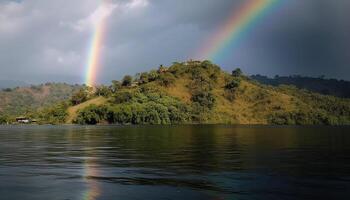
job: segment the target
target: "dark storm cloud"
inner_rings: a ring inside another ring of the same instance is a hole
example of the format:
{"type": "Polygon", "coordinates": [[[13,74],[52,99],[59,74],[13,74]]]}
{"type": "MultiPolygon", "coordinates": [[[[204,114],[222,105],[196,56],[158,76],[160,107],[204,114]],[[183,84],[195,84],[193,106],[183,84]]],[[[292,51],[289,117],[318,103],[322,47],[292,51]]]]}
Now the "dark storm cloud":
{"type": "MultiPolygon", "coordinates": [[[[348,25],[350,2],[346,0],[333,1],[323,0],[310,0],[308,1],[286,1],[268,14],[247,34],[243,37],[238,46],[229,49],[221,59],[215,61],[226,70],[230,70],[234,67],[240,67],[249,74],[258,73],[270,75],[279,74],[303,74],[316,76],[324,74],[330,77],[349,79],[349,35],[350,31],[348,25]]],[[[103,66],[99,72],[100,80],[104,82],[118,78],[125,74],[132,74],[156,67],[160,64],[169,64],[174,61],[189,59],[197,52],[202,42],[208,40],[233,9],[238,9],[244,0],[239,1],[225,0],[119,0],[113,0],[112,4],[117,5],[109,17],[102,56],[103,66]]],[[[35,0],[13,1],[0,0],[0,79],[21,79],[29,82],[56,81],[82,81],[86,63],[86,56],[91,38],[91,28],[89,24],[94,13],[100,4],[98,0],[75,0],[71,1],[35,0]]]]}
{"type": "Polygon", "coordinates": [[[312,76],[325,75],[328,77],[335,77],[350,80],[350,60],[348,54],[350,49],[349,44],[349,38],[350,28],[347,24],[347,20],[350,15],[347,10],[350,8],[350,1],[344,0],[337,1],[319,0],[310,0],[308,1],[286,1],[266,17],[263,20],[245,39],[238,48],[232,49],[231,57],[220,61],[225,66],[232,66],[233,63],[244,68],[250,73],[258,73],[271,75],[278,74],[282,74],[286,75],[295,74],[308,75],[312,76]]]}

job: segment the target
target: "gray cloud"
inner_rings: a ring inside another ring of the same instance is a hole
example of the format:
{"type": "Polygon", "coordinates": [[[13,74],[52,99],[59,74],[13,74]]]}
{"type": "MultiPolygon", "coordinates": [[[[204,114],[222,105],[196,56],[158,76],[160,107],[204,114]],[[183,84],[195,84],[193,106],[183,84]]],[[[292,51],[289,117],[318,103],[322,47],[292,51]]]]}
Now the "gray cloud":
{"type": "MultiPolygon", "coordinates": [[[[330,77],[349,79],[350,70],[347,52],[349,52],[349,28],[348,24],[350,3],[346,0],[333,1],[321,0],[311,0],[309,1],[288,1],[279,6],[266,16],[249,32],[242,38],[239,44],[228,48],[224,55],[215,62],[223,66],[224,70],[230,70],[235,67],[240,67],[249,74],[258,73],[270,75],[281,74],[302,74],[315,76],[325,74],[330,77]]],[[[108,21],[102,56],[101,69],[99,73],[99,82],[108,82],[112,79],[117,79],[124,75],[148,70],[162,64],[169,64],[174,61],[190,59],[207,39],[216,31],[232,10],[238,9],[244,0],[233,1],[229,0],[148,0],[148,5],[135,9],[126,9],[130,4],[130,0],[110,0],[109,3],[120,6],[111,12],[108,21]]],[[[23,80],[29,82],[59,81],[82,82],[85,70],[88,49],[92,34],[88,19],[98,8],[100,4],[98,0],[76,0],[70,1],[38,0],[8,1],[0,0],[0,79],[23,80]]]]}

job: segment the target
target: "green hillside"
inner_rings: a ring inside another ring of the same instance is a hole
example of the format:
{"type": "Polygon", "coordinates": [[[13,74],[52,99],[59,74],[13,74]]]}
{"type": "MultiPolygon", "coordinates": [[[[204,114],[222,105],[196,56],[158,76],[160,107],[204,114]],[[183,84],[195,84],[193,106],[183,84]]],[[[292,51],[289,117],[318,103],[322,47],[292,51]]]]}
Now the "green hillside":
{"type": "Polygon", "coordinates": [[[103,105],[106,103],[107,103],[107,99],[101,96],[95,98],[93,98],[84,102],[74,106],[70,106],[67,110],[67,114],[66,121],[67,124],[72,124],[77,117],[78,114],[80,110],[82,110],[93,104],[94,105],[98,106],[103,105]]]}
{"type": "Polygon", "coordinates": [[[244,124],[324,124],[331,125],[350,124],[350,100],[313,93],[305,90],[301,90],[291,86],[284,86],[274,87],[261,84],[243,75],[239,68],[231,74],[223,71],[217,66],[208,61],[200,62],[196,60],[182,63],[175,63],[169,67],[161,67],[157,70],[138,74],[134,78],[127,76],[121,81],[113,81],[111,88],[104,87],[96,88],[95,96],[105,96],[106,100],[104,104],[84,104],[84,108],[78,110],[74,122],[82,124],[110,123],[115,124],[178,124],[187,123],[244,124]]]}
{"type": "Polygon", "coordinates": [[[4,89],[0,91],[0,113],[3,115],[15,116],[20,115],[24,115],[35,112],[39,109],[48,106],[50,106],[56,103],[67,100],[71,97],[71,95],[79,90],[82,86],[74,85],[70,85],[62,83],[46,83],[47,84],[37,85],[39,86],[19,87],[10,89],[4,89]]]}
{"type": "Polygon", "coordinates": [[[39,124],[56,124],[67,123],[90,124],[191,124],[263,124],[296,125],[318,124],[327,125],[350,125],[350,99],[323,95],[285,85],[275,86],[264,85],[246,76],[238,68],[231,73],[221,71],[220,67],[208,61],[189,61],[181,63],[175,63],[167,68],[162,66],[157,70],[153,70],[149,72],[140,73],[134,76],[126,76],[120,81],[113,80],[111,86],[99,86],[93,88],[63,84],[49,84],[24,88],[18,88],[8,91],[0,91],[0,123],[4,123],[15,116],[22,115],[37,119],[39,124]]]}

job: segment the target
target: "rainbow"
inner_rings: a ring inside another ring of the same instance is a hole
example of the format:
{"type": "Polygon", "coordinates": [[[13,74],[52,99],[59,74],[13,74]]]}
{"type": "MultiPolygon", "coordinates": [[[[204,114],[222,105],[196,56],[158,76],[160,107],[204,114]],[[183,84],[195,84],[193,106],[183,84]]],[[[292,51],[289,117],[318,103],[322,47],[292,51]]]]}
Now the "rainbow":
{"type": "Polygon", "coordinates": [[[87,184],[88,189],[83,193],[83,200],[94,200],[98,198],[101,194],[101,191],[99,183],[95,180],[93,178],[97,177],[99,174],[99,172],[96,165],[94,166],[92,161],[86,160],[84,166],[84,178],[87,184]]]}
{"type": "Polygon", "coordinates": [[[213,61],[216,60],[223,50],[234,43],[238,43],[242,35],[247,31],[255,24],[274,7],[282,0],[246,0],[246,2],[238,11],[234,9],[228,19],[214,36],[212,36],[209,42],[205,43],[204,47],[202,47],[196,57],[200,59],[208,59],[213,61]]]}
{"type": "Polygon", "coordinates": [[[86,64],[85,83],[88,86],[93,86],[96,84],[96,80],[98,75],[98,70],[100,67],[100,55],[102,50],[103,44],[103,40],[105,35],[106,23],[108,17],[107,15],[99,18],[94,25],[94,29],[93,34],[89,48],[87,66],[86,64]]]}

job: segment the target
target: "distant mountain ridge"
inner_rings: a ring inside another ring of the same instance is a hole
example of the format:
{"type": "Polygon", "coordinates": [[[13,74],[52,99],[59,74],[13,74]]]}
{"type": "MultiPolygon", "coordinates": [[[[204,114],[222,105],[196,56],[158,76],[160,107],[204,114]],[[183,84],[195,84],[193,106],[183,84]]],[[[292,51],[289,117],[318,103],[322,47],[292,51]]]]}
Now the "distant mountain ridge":
{"type": "Polygon", "coordinates": [[[270,78],[266,76],[260,75],[252,75],[251,78],[263,84],[275,86],[284,85],[293,85],[300,89],[304,89],[321,94],[335,96],[343,98],[350,98],[350,81],[341,80],[333,79],[326,79],[323,77],[316,78],[312,77],[306,77],[297,75],[291,76],[275,76],[274,78],[270,78]]]}
{"type": "Polygon", "coordinates": [[[16,116],[19,115],[24,115],[30,112],[34,112],[43,107],[52,105],[59,102],[64,101],[70,98],[72,94],[79,90],[83,86],[77,85],[71,85],[64,83],[45,83],[47,84],[35,85],[20,87],[8,88],[0,90],[0,114],[3,113],[16,116]]]}
{"type": "Polygon", "coordinates": [[[0,89],[11,88],[17,87],[21,87],[28,86],[29,84],[23,81],[9,80],[0,80],[0,89]]]}

